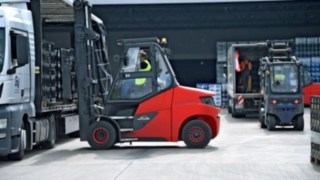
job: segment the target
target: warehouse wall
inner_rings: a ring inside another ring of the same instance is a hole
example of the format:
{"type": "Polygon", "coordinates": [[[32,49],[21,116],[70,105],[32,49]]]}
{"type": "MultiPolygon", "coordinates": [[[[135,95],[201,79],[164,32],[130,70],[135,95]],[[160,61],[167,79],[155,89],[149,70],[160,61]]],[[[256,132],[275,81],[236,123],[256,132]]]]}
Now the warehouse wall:
{"type": "MultiPolygon", "coordinates": [[[[121,49],[116,45],[116,40],[126,38],[151,37],[166,37],[168,40],[168,47],[172,49],[171,63],[181,84],[185,85],[194,86],[198,82],[206,82],[215,83],[216,59],[216,43],[220,41],[262,41],[270,39],[293,39],[297,37],[305,37],[320,36],[320,15],[319,11],[320,3],[315,1],[298,1],[296,2],[280,2],[258,3],[203,4],[185,5],[181,4],[177,5],[167,5],[111,6],[101,5],[93,7],[93,12],[104,21],[108,34],[109,54],[111,58],[116,54],[121,53],[121,49]]],[[[111,66],[116,67],[115,63],[111,62],[111,66]]]]}
{"type": "Polygon", "coordinates": [[[302,26],[304,27],[267,27],[256,28],[220,29],[206,29],[184,30],[168,30],[156,31],[157,30],[150,31],[109,31],[108,33],[110,52],[112,54],[121,52],[120,51],[119,47],[115,46],[117,39],[127,38],[148,37],[152,36],[161,37],[167,37],[168,41],[168,47],[172,49],[172,59],[178,60],[197,59],[216,59],[216,42],[221,41],[252,41],[257,40],[280,39],[286,39],[298,37],[320,36],[320,26],[314,27],[302,26]]]}

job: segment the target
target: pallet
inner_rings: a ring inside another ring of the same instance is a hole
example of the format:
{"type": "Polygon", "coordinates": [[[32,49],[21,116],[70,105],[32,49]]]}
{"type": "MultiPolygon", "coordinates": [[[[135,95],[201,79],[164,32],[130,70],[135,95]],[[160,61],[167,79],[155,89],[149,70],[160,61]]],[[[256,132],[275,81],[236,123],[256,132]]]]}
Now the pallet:
{"type": "Polygon", "coordinates": [[[320,159],[317,159],[311,156],[310,160],[311,162],[312,163],[316,165],[320,166],[320,159]]]}

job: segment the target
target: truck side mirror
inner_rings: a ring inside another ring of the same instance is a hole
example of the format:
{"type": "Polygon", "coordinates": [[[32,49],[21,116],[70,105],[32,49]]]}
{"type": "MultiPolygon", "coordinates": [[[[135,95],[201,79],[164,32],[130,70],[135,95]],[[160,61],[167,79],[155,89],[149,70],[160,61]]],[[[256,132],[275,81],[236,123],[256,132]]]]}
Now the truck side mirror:
{"type": "Polygon", "coordinates": [[[18,67],[24,66],[25,65],[29,63],[29,45],[28,38],[24,36],[19,35],[16,37],[16,41],[17,57],[18,67]]]}

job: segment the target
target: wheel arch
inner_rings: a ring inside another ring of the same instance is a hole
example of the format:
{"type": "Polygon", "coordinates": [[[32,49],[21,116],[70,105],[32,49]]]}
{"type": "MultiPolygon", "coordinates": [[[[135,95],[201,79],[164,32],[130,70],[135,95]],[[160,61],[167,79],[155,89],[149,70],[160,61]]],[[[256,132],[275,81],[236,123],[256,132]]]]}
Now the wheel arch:
{"type": "Polygon", "coordinates": [[[191,116],[186,119],[181,125],[179,129],[179,133],[178,136],[179,140],[182,140],[182,131],[185,125],[189,122],[193,120],[200,120],[208,124],[211,129],[212,135],[211,139],[212,139],[217,136],[218,132],[217,131],[217,126],[218,126],[215,122],[213,118],[207,115],[193,115],[195,116],[191,116]]]}
{"type": "Polygon", "coordinates": [[[104,116],[101,116],[97,118],[100,118],[100,122],[101,121],[109,122],[114,128],[116,132],[117,137],[116,138],[116,142],[120,142],[121,138],[121,134],[119,124],[118,126],[118,122],[117,124],[116,121],[108,117],[104,116]]]}

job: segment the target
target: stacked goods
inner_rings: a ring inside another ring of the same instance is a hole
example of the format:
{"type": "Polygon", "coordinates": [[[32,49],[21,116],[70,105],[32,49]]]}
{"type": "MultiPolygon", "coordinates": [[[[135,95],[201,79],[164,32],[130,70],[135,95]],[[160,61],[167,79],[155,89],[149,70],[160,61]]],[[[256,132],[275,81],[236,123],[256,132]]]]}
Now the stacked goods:
{"type": "Polygon", "coordinates": [[[295,54],[299,59],[299,60],[310,73],[312,81],[316,83],[320,83],[320,38],[318,37],[307,37],[309,38],[304,37],[300,37],[295,39],[295,54]]]}
{"type": "Polygon", "coordinates": [[[217,42],[217,63],[216,67],[217,83],[226,83],[226,79],[224,74],[227,72],[225,72],[227,59],[227,43],[225,42],[217,42]]]}
{"type": "Polygon", "coordinates": [[[70,109],[76,109],[77,92],[75,68],[74,49],[69,49],[55,48],[54,43],[46,41],[42,42],[42,61],[38,61],[35,68],[36,78],[36,84],[37,88],[36,90],[39,95],[35,97],[37,105],[38,111],[48,112],[48,111],[64,109],[67,107],[70,109]]]}
{"type": "Polygon", "coordinates": [[[72,49],[66,49],[62,48],[56,50],[56,58],[57,62],[56,66],[57,74],[57,86],[58,94],[57,98],[61,100],[61,99],[70,100],[77,98],[76,89],[76,84],[74,55],[74,50],[72,49]]]}
{"type": "Polygon", "coordinates": [[[218,62],[216,66],[216,71],[217,77],[216,77],[217,79],[217,83],[226,83],[227,79],[226,78],[226,62],[218,62]]]}
{"type": "Polygon", "coordinates": [[[208,86],[208,90],[211,91],[215,92],[217,94],[212,98],[214,98],[215,106],[220,107],[222,106],[222,98],[221,94],[222,90],[221,84],[209,84],[208,86]]]}
{"type": "Polygon", "coordinates": [[[222,98],[222,107],[227,107],[229,99],[228,97],[227,88],[227,83],[223,83],[222,86],[222,90],[221,94],[222,98]]]}
{"type": "Polygon", "coordinates": [[[312,96],[311,99],[311,162],[315,164],[320,165],[320,96],[312,96]]]}
{"type": "Polygon", "coordinates": [[[41,70],[42,78],[41,83],[42,81],[42,105],[45,106],[48,104],[56,102],[56,98],[57,94],[56,89],[56,68],[55,55],[54,44],[51,42],[44,41],[42,47],[43,51],[42,56],[43,61],[41,70]]]}

